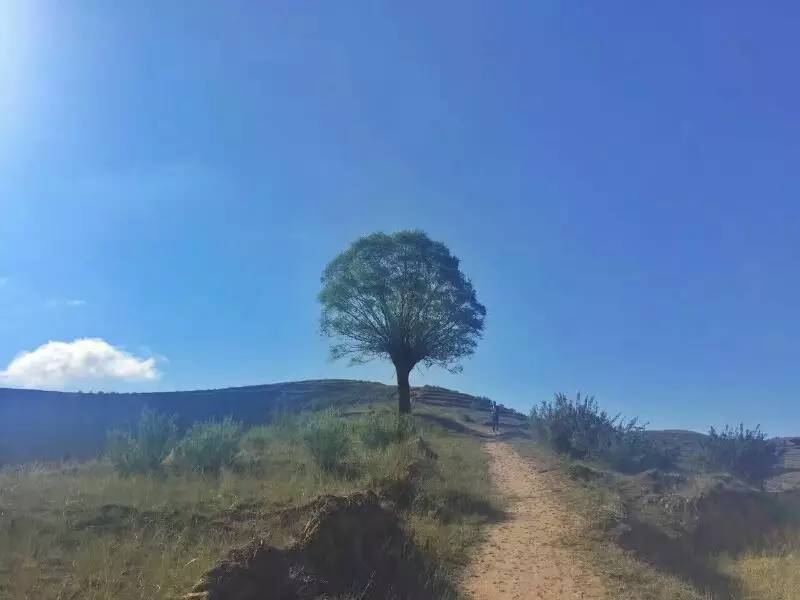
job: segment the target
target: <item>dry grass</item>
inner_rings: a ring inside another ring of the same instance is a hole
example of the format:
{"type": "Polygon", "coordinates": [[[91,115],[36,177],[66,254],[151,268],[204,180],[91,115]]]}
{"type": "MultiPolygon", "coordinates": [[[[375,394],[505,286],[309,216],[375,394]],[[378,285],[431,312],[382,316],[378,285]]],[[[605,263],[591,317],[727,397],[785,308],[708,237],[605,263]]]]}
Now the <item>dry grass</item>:
{"type": "MultiPolygon", "coordinates": [[[[104,461],[72,465],[33,465],[0,471],[0,600],[64,599],[119,600],[174,598],[186,592],[200,575],[233,547],[259,537],[279,546],[287,545],[293,535],[273,517],[280,509],[304,504],[321,494],[345,494],[402,477],[415,456],[412,446],[397,442],[384,449],[367,449],[356,442],[348,460],[348,469],[332,473],[319,469],[303,445],[297,429],[303,425],[291,422],[249,431],[235,468],[214,476],[175,474],[122,478],[104,461]]],[[[478,441],[431,426],[422,433],[439,456],[436,466],[425,473],[417,500],[407,519],[411,533],[430,558],[434,577],[453,580],[493,509],[485,459],[478,441]]]]}
{"type": "Polygon", "coordinates": [[[741,583],[741,600],[794,600],[800,597],[800,534],[767,551],[746,553],[737,557],[722,556],[719,560],[720,569],[735,578],[741,583]]]}

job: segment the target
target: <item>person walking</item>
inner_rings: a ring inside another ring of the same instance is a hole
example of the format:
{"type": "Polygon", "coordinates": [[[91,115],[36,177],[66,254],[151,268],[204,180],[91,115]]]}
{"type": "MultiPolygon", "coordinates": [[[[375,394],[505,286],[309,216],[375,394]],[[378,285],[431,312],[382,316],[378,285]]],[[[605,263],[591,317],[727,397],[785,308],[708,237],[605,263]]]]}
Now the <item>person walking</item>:
{"type": "Polygon", "coordinates": [[[497,433],[499,430],[499,408],[496,402],[493,401],[492,404],[491,414],[492,422],[492,432],[497,433]]]}

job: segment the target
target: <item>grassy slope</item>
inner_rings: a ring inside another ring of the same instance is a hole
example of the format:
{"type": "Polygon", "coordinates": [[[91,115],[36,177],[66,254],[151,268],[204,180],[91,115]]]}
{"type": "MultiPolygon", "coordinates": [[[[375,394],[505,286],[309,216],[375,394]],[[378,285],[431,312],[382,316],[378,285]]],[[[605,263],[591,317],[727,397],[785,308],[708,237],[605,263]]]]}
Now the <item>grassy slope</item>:
{"type": "MultiPolygon", "coordinates": [[[[385,450],[369,450],[358,444],[354,446],[347,475],[329,474],[317,468],[301,441],[298,429],[292,426],[260,427],[248,434],[245,466],[214,477],[175,475],[121,479],[102,461],[48,467],[32,465],[0,472],[0,599],[66,598],[117,599],[172,598],[186,592],[198,577],[232,547],[255,538],[267,539],[276,546],[286,545],[296,531],[277,516],[283,509],[299,506],[324,493],[344,494],[401,478],[414,457],[408,444],[394,444],[385,450]]],[[[481,527],[496,511],[490,488],[485,457],[476,438],[443,428],[435,417],[446,419],[445,408],[417,405],[420,432],[439,456],[435,469],[426,475],[406,520],[415,539],[426,552],[437,577],[452,581],[466,560],[470,548],[480,537],[481,527]]],[[[387,402],[357,405],[344,417],[353,420],[365,411],[391,407],[387,402]]]]}

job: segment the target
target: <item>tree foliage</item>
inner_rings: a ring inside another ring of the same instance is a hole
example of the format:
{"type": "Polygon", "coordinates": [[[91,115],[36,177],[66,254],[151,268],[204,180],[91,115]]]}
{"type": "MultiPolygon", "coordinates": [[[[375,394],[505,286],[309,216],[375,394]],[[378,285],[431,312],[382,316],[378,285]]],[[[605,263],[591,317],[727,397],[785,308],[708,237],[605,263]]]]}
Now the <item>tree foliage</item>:
{"type": "Polygon", "coordinates": [[[473,286],[460,270],[459,261],[444,244],[431,240],[425,233],[418,231],[403,231],[392,234],[377,233],[360,238],[330,263],[324,271],[319,299],[322,305],[321,329],[323,333],[337,340],[331,350],[334,359],[349,355],[354,363],[362,363],[377,358],[388,358],[396,365],[402,395],[403,377],[417,364],[440,366],[454,372],[460,370],[459,359],[473,353],[483,330],[486,310],[478,301],[473,286]]]}
{"type": "Polygon", "coordinates": [[[708,436],[703,442],[702,447],[705,460],[709,465],[725,469],[753,483],[764,479],[769,476],[780,459],[781,450],[774,440],[768,439],[766,433],[762,432],[759,425],[752,429],[748,429],[741,423],[737,428],[726,425],[722,431],[717,431],[714,427],[710,428],[708,436]]]}

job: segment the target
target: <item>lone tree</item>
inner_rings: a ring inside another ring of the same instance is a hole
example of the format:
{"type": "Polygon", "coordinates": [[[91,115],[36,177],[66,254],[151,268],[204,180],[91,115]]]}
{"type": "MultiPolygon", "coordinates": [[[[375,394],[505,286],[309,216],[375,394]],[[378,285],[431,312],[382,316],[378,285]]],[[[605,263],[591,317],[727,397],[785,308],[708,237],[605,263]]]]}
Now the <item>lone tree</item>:
{"type": "Polygon", "coordinates": [[[319,299],[322,305],[321,329],[324,334],[338,340],[331,348],[332,358],[350,355],[352,364],[361,364],[376,358],[389,358],[396,367],[400,413],[410,413],[409,373],[417,364],[438,365],[452,372],[460,372],[459,359],[473,353],[483,330],[486,310],[477,300],[473,286],[459,269],[459,261],[444,244],[432,240],[422,231],[403,231],[392,234],[376,233],[359,239],[330,263],[324,271],[319,299]]]}

